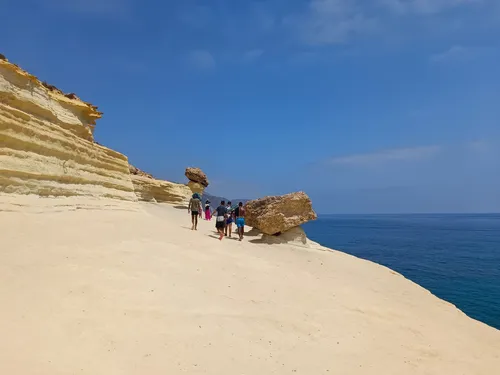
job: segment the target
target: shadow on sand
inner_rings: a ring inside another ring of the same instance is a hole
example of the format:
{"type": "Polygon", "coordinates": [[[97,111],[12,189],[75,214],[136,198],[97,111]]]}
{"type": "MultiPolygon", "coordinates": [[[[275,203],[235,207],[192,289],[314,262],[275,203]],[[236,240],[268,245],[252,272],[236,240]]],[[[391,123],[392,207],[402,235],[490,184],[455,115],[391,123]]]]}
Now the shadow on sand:
{"type": "Polygon", "coordinates": [[[254,228],[248,231],[245,231],[244,236],[249,237],[256,237],[262,235],[262,232],[257,229],[254,228]]]}
{"type": "Polygon", "coordinates": [[[185,206],[175,205],[177,206],[172,206],[177,209],[187,210],[188,208],[189,207],[185,206]]]}
{"type": "Polygon", "coordinates": [[[309,247],[308,243],[307,238],[304,231],[299,227],[294,228],[286,232],[274,235],[268,235],[264,234],[259,238],[248,241],[255,244],[266,244],[270,245],[279,244],[293,244],[294,246],[305,247],[309,247]]]}
{"type": "Polygon", "coordinates": [[[267,239],[263,238],[261,238],[257,239],[249,240],[250,243],[257,244],[273,244],[273,242],[272,242],[267,239]]]}

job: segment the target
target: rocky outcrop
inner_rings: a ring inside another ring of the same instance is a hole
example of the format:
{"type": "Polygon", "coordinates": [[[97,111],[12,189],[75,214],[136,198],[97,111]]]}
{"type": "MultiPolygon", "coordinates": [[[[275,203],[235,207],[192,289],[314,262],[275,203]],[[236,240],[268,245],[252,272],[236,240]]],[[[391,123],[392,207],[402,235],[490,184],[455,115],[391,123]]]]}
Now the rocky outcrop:
{"type": "Polygon", "coordinates": [[[132,175],[131,177],[135,192],[139,200],[152,202],[176,204],[183,205],[187,205],[187,204],[192,193],[188,186],[167,181],[159,180],[138,175],[132,175]]]}
{"type": "Polygon", "coordinates": [[[187,185],[191,192],[192,193],[198,193],[201,195],[203,195],[205,188],[204,186],[196,182],[190,181],[189,181],[187,185]]]}
{"type": "Polygon", "coordinates": [[[131,165],[129,167],[134,190],[139,200],[151,202],[187,205],[187,204],[192,193],[189,187],[185,185],[156,179],[151,175],[131,165]]]}
{"type": "Polygon", "coordinates": [[[145,177],[152,179],[154,178],[153,175],[150,174],[141,170],[138,168],[130,164],[129,166],[129,170],[132,175],[135,175],[145,177]]]}
{"type": "Polygon", "coordinates": [[[312,207],[312,203],[309,197],[303,192],[297,192],[281,196],[271,196],[247,202],[245,206],[246,210],[246,221],[249,226],[256,228],[268,235],[273,235],[283,233],[293,228],[312,220],[316,220],[317,216],[312,207]]]}
{"type": "Polygon", "coordinates": [[[194,182],[198,183],[205,187],[208,187],[209,183],[209,182],[206,175],[200,168],[188,167],[185,172],[186,177],[191,181],[194,182]]]}
{"type": "Polygon", "coordinates": [[[209,184],[209,182],[206,175],[200,168],[188,167],[185,172],[185,176],[190,180],[187,185],[190,189],[192,193],[196,193],[203,194],[204,190],[209,184]]]}
{"type": "Polygon", "coordinates": [[[95,143],[93,137],[95,122],[102,114],[96,107],[79,99],[75,94],[65,94],[56,88],[41,81],[5,59],[0,59],[0,193],[35,194],[42,196],[82,196],[107,197],[133,201],[137,200],[130,176],[127,158],[121,154],[95,143]]]}

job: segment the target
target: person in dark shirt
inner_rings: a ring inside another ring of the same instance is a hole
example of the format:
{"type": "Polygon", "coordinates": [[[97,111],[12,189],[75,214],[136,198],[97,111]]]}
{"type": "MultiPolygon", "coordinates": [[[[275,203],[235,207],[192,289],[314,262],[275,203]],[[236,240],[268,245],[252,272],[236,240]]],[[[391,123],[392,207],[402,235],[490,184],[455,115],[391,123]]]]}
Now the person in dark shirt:
{"type": "Polygon", "coordinates": [[[234,215],[236,219],[236,223],[238,231],[239,238],[239,242],[243,240],[244,233],[245,219],[245,210],[242,202],[239,202],[238,206],[234,211],[234,215]]]}
{"type": "Polygon", "coordinates": [[[219,234],[220,235],[219,240],[222,240],[224,236],[224,230],[226,222],[227,216],[227,208],[225,205],[225,201],[222,201],[219,207],[218,207],[214,210],[212,214],[216,217],[216,227],[219,234]]]}

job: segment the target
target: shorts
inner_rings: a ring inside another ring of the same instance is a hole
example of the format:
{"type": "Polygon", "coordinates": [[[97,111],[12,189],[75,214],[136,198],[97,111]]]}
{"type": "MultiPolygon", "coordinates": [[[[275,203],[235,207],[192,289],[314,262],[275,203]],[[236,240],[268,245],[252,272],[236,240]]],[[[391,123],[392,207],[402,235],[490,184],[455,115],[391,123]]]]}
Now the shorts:
{"type": "Polygon", "coordinates": [[[191,215],[194,216],[198,216],[199,214],[199,212],[197,211],[191,211],[191,215]]]}
{"type": "Polygon", "coordinates": [[[234,218],[228,218],[226,222],[227,225],[232,224],[234,222],[233,219],[234,218]]]}
{"type": "Polygon", "coordinates": [[[242,217],[236,219],[236,224],[238,228],[244,228],[245,224],[245,219],[242,217]]]}
{"type": "Polygon", "coordinates": [[[225,221],[223,216],[219,217],[217,217],[216,220],[216,227],[217,229],[221,229],[225,227],[225,221]]]}

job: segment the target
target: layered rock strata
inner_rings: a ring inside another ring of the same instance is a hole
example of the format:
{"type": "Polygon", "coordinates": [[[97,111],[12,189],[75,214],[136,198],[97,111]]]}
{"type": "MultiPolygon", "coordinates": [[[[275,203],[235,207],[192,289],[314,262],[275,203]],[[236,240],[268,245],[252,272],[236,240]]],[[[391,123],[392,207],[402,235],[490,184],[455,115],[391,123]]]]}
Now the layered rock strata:
{"type": "Polygon", "coordinates": [[[0,59],[0,192],[22,194],[36,194],[42,196],[83,196],[106,197],[133,201],[137,200],[130,176],[128,161],[124,155],[95,143],[93,137],[95,122],[102,115],[95,106],[82,101],[74,94],[65,94],[53,86],[46,84],[5,59],[0,59]]]}
{"type": "Polygon", "coordinates": [[[246,221],[249,226],[256,228],[268,235],[281,234],[309,221],[317,219],[317,216],[312,207],[312,203],[309,197],[303,192],[297,192],[280,196],[270,196],[247,202],[245,206],[246,210],[246,221]]]}
{"type": "Polygon", "coordinates": [[[190,188],[185,185],[162,180],[155,179],[152,175],[130,165],[131,177],[135,193],[139,200],[151,202],[187,205],[191,192],[190,188]]]}

